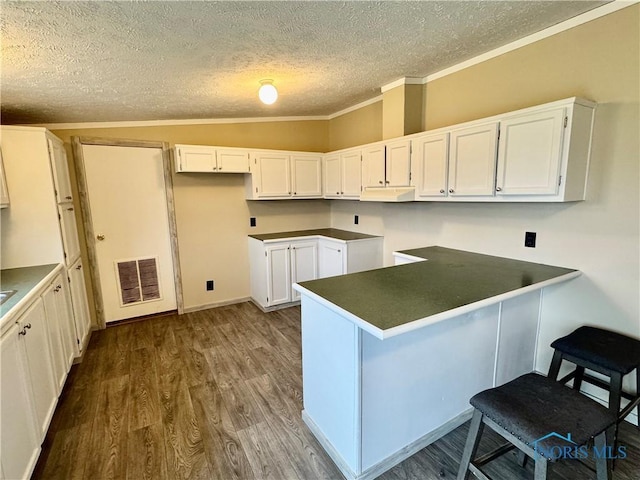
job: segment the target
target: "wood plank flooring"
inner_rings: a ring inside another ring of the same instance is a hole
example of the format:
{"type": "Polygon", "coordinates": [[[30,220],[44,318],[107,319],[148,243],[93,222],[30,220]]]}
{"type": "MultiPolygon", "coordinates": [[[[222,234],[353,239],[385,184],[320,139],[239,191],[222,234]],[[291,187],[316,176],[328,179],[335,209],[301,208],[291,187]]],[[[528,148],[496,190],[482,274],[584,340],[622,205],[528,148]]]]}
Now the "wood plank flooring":
{"type": "MultiPolygon", "coordinates": [[[[342,475],[301,420],[302,394],[300,328],[300,308],[296,307],[265,314],[248,302],[179,316],[171,315],[112,327],[94,332],[83,362],[73,367],[60,400],[33,479],[306,479],[342,479],[342,475]]],[[[468,428],[466,424],[380,476],[382,480],[455,479],[468,428]]],[[[628,424],[622,424],[620,442],[628,448],[628,458],[617,463],[614,480],[640,480],[640,432],[628,424]]],[[[518,466],[512,452],[484,467],[497,480],[533,479],[532,461],[523,469],[518,466]]],[[[552,466],[549,480],[580,480],[596,477],[587,467],[575,461],[564,461],[552,466]]],[[[481,453],[500,443],[498,436],[485,428],[481,453]]]]}

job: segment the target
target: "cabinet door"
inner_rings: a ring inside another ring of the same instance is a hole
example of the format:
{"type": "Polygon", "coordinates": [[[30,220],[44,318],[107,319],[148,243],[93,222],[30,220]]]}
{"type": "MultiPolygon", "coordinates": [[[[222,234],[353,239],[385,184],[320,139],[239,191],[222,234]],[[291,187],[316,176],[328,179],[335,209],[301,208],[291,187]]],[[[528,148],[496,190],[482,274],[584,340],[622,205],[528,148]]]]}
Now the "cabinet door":
{"type": "Polygon", "coordinates": [[[9,196],[4,169],[4,167],[1,150],[0,151],[0,208],[8,207],[10,202],[9,196]]]}
{"type": "Polygon", "coordinates": [[[497,179],[496,190],[499,195],[556,195],[558,191],[565,112],[564,107],[504,120],[500,125],[501,132],[499,145],[497,179]]]}
{"type": "Polygon", "coordinates": [[[69,282],[71,297],[76,338],[77,351],[77,355],[81,354],[83,350],[87,336],[89,332],[91,322],[90,317],[81,260],[80,258],[68,271],[69,282]]]}
{"type": "Polygon", "coordinates": [[[59,290],[58,286],[61,281],[61,277],[59,275],[54,282],[41,296],[44,305],[46,316],[46,324],[51,352],[51,364],[54,376],[54,383],[56,390],[56,395],[59,395],[62,390],[67,375],[65,353],[63,344],[62,329],[62,320],[58,311],[58,307],[56,297],[59,290]]]}
{"type": "Polygon", "coordinates": [[[56,309],[60,326],[61,341],[65,360],[65,372],[68,373],[73,363],[73,360],[77,353],[77,339],[71,302],[69,283],[66,272],[60,276],[55,280],[54,296],[56,303],[56,309]]]}
{"type": "Polygon", "coordinates": [[[269,306],[291,302],[291,291],[290,248],[289,244],[276,244],[265,247],[267,266],[267,302],[269,306]]]}
{"type": "Polygon", "coordinates": [[[291,196],[290,169],[290,162],[289,155],[281,154],[256,154],[255,161],[258,167],[254,175],[258,176],[256,183],[258,190],[258,197],[263,198],[268,198],[287,197],[291,196]]]}
{"type": "Polygon", "coordinates": [[[324,183],[324,198],[338,198],[341,196],[342,182],[341,164],[339,155],[326,156],[323,161],[324,167],[323,175],[324,183]]]}
{"type": "Polygon", "coordinates": [[[366,188],[371,187],[381,187],[385,186],[385,145],[379,145],[367,148],[362,151],[362,187],[366,188]]]}
{"type": "Polygon", "coordinates": [[[248,152],[240,150],[224,149],[217,149],[217,171],[221,173],[249,173],[249,156],[248,152]]]}
{"type": "Polygon", "coordinates": [[[406,186],[410,186],[411,146],[411,140],[400,140],[386,144],[386,185],[393,187],[406,186]]]}
{"type": "Polygon", "coordinates": [[[42,300],[38,298],[30,308],[18,319],[18,324],[24,333],[24,342],[26,357],[26,364],[33,394],[33,404],[35,409],[37,424],[37,437],[39,441],[43,441],[57,401],[57,394],[54,382],[54,376],[51,365],[52,359],[49,342],[45,313],[42,300]]]}
{"type": "Polygon", "coordinates": [[[18,479],[29,478],[34,467],[40,451],[40,442],[36,435],[36,424],[33,411],[31,386],[28,377],[28,372],[24,367],[25,360],[21,334],[22,328],[17,323],[5,333],[0,341],[0,352],[1,356],[0,369],[0,457],[4,478],[11,479],[18,479]]]}
{"type": "Polygon", "coordinates": [[[48,138],[47,140],[51,165],[53,175],[57,203],[69,202],[73,200],[66,153],[63,144],[48,138]]]}
{"type": "Polygon", "coordinates": [[[346,247],[343,243],[324,240],[319,240],[319,278],[323,278],[345,274],[346,247]]]}
{"type": "Polygon", "coordinates": [[[443,197],[447,195],[447,171],[448,159],[449,137],[448,133],[430,135],[414,139],[414,148],[412,166],[414,173],[413,181],[415,182],[417,193],[419,197],[443,197]]]}
{"type": "Polygon", "coordinates": [[[78,259],[80,255],[80,246],[79,242],[74,208],[72,204],[68,203],[58,206],[60,224],[61,228],[66,265],[70,265],[78,259]]]}
{"type": "Polygon", "coordinates": [[[359,198],[362,190],[361,170],[361,159],[362,159],[360,151],[356,151],[343,154],[341,156],[342,186],[341,193],[343,198],[359,198]]]}
{"type": "Polygon", "coordinates": [[[452,131],[450,135],[450,154],[448,178],[448,193],[452,196],[493,196],[495,182],[498,123],[491,123],[452,131]]]}
{"type": "MultiPolygon", "coordinates": [[[[305,242],[293,243],[290,250],[291,264],[291,274],[292,272],[291,284],[311,280],[318,278],[318,246],[316,241],[311,242],[305,242]]],[[[300,300],[300,296],[299,292],[292,289],[292,301],[300,300]]]]}
{"type": "Polygon", "coordinates": [[[209,173],[217,170],[216,151],[214,147],[200,146],[194,146],[176,145],[176,172],[202,172],[209,173]]]}
{"type": "Polygon", "coordinates": [[[291,155],[292,181],[292,189],[294,197],[322,197],[322,158],[320,155],[316,156],[300,155],[291,155]]]}

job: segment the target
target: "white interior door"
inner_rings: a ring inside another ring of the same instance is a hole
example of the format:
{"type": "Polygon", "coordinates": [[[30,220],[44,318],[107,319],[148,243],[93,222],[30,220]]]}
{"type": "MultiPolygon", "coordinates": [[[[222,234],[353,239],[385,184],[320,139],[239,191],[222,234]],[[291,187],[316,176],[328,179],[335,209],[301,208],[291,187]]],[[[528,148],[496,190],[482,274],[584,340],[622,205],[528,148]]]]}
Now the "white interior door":
{"type": "Polygon", "coordinates": [[[157,148],[93,145],[82,145],[88,198],[95,238],[95,248],[106,322],[152,314],[176,309],[175,280],[165,188],[162,150],[157,148]]]}

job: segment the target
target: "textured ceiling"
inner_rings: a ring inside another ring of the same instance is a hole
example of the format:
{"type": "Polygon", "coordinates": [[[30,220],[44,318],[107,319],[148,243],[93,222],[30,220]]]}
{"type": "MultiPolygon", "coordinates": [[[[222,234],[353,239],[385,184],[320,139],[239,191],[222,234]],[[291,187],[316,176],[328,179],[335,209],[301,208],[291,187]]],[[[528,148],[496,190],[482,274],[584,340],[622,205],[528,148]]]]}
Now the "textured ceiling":
{"type": "Polygon", "coordinates": [[[320,115],[330,114],[379,95],[381,86],[405,76],[423,77],[607,3],[598,1],[509,1],[297,2],[196,2],[184,1],[162,2],[29,2],[1,1],[2,73],[0,86],[3,123],[43,123],[320,115]],[[281,97],[273,106],[260,105],[256,94],[260,79],[273,78],[281,97]]]}

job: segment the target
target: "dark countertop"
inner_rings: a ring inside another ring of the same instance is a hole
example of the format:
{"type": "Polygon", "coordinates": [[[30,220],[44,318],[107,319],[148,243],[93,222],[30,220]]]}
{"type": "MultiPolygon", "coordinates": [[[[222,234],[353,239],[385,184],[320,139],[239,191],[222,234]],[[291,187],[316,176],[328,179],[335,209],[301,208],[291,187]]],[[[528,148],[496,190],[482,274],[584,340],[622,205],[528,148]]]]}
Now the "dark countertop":
{"type": "Polygon", "coordinates": [[[49,265],[34,266],[0,270],[0,288],[2,291],[9,290],[16,290],[16,293],[0,306],[0,319],[15,306],[26,296],[60,264],[47,264],[49,265]]]}
{"type": "Polygon", "coordinates": [[[436,246],[398,252],[428,260],[346,275],[304,282],[300,286],[383,331],[467,305],[478,302],[577,271],[570,269],[480,254],[436,246]]]}
{"type": "Polygon", "coordinates": [[[343,241],[348,241],[372,238],[379,238],[379,236],[365,234],[330,228],[323,229],[319,229],[295,231],[270,233],[266,234],[248,235],[252,238],[263,241],[268,240],[277,240],[286,238],[312,236],[323,236],[343,241]]]}

